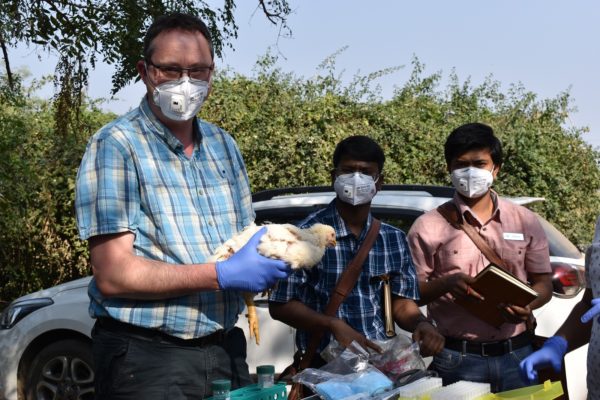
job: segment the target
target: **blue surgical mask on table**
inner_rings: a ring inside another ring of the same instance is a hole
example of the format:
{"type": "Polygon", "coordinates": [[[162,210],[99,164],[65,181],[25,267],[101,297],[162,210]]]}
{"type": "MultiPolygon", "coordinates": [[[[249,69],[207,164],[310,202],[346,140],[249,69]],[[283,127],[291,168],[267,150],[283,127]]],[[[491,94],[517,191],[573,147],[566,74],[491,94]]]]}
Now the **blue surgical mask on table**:
{"type": "Polygon", "coordinates": [[[377,190],[375,185],[376,181],[369,175],[358,172],[339,175],[334,182],[334,188],[337,195],[342,201],[353,205],[357,205],[369,203],[375,195],[377,190]]]}
{"type": "Polygon", "coordinates": [[[493,182],[493,176],[490,170],[473,167],[467,167],[465,168],[456,169],[451,172],[451,179],[454,186],[459,193],[464,196],[470,198],[477,198],[483,196],[490,188],[493,182]]]}
{"type": "Polygon", "coordinates": [[[167,118],[177,121],[185,121],[194,117],[199,111],[208,95],[209,85],[208,81],[196,80],[192,80],[186,76],[178,80],[166,82],[156,86],[153,93],[153,101],[167,118]]]}

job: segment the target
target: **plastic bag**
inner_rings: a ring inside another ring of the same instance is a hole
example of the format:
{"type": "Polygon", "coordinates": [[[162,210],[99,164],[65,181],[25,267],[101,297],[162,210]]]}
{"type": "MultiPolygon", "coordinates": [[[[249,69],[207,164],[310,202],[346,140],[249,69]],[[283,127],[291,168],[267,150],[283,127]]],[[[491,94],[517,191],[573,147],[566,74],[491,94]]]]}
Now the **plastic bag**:
{"type": "Polygon", "coordinates": [[[328,363],[319,369],[308,368],[293,377],[293,381],[301,383],[328,400],[371,398],[392,389],[394,383],[376,368],[368,362],[370,354],[354,341],[349,347],[328,363]]]}
{"type": "MultiPolygon", "coordinates": [[[[373,340],[373,342],[381,347],[383,353],[378,353],[370,349],[368,353],[361,347],[357,345],[362,351],[366,353],[369,362],[391,379],[395,381],[402,375],[408,371],[415,370],[424,370],[426,367],[424,360],[420,355],[420,350],[417,343],[413,343],[411,338],[405,335],[399,334],[394,337],[387,340],[373,340]]],[[[328,345],[321,353],[321,357],[327,361],[335,360],[346,349],[334,339],[332,339],[328,345]]]]}
{"type": "Polygon", "coordinates": [[[426,368],[425,363],[420,354],[418,343],[414,342],[408,337],[404,335],[397,335],[389,340],[381,341],[375,341],[383,350],[382,354],[374,352],[370,354],[369,361],[371,363],[386,375],[394,381],[406,372],[412,370],[423,370],[426,368]]]}

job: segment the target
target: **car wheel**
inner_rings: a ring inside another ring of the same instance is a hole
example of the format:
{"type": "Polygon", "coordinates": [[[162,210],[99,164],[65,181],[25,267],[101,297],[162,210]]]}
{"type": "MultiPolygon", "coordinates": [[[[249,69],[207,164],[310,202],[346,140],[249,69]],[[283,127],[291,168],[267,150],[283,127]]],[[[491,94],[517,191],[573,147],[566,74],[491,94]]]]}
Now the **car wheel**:
{"type": "Polygon", "coordinates": [[[92,350],[90,345],[80,340],[62,340],[51,344],[41,350],[33,360],[29,368],[26,388],[27,400],[85,400],[94,398],[94,375],[92,350]]]}

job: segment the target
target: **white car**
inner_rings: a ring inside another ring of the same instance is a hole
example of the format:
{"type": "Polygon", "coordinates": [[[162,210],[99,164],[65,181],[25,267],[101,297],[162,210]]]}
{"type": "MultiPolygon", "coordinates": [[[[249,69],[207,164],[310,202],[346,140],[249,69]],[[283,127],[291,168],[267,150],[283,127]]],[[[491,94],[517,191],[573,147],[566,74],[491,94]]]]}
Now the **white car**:
{"type": "MultiPolygon", "coordinates": [[[[94,399],[94,372],[92,362],[90,334],[94,321],[88,314],[87,286],[90,276],[27,295],[15,300],[4,310],[0,319],[0,399],[12,400],[73,399],[94,399]]],[[[584,284],[583,275],[584,261],[582,253],[548,222],[539,217],[549,240],[555,292],[551,301],[535,312],[538,323],[536,333],[541,336],[551,336],[563,322],[573,307],[582,297],[584,284]]],[[[452,198],[453,188],[413,185],[388,185],[373,199],[372,209],[375,216],[406,231],[418,216],[452,198]]],[[[255,194],[253,198],[258,222],[296,222],[310,213],[327,205],[335,196],[330,187],[310,187],[272,190],[255,194]]],[[[260,346],[248,339],[248,364],[252,373],[260,364],[273,364],[278,372],[290,363],[294,348],[294,331],[290,327],[270,318],[266,298],[256,296],[261,334],[260,346]]],[[[570,381],[585,379],[586,349],[579,351],[567,365],[570,399],[579,398],[575,386],[586,385],[570,381]]],[[[523,205],[544,199],[523,197],[509,199],[523,205]]],[[[246,319],[241,315],[238,324],[250,338],[246,319]]]]}

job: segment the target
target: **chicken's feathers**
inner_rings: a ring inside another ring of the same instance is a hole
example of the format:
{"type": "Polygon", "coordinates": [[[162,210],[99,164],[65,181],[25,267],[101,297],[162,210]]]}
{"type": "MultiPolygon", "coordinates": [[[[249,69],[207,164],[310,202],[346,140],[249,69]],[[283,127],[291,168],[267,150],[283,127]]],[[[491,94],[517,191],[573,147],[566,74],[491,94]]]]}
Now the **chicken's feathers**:
{"type": "MultiPolygon", "coordinates": [[[[289,263],[292,269],[313,267],[322,259],[326,247],[331,247],[335,245],[335,231],[330,225],[316,224],[304,230],[291,224],[266,224],[267,231],[263,235],[257,248],[258,252],[266,257],[280,259],[289,263]]],[[[248,241],[262,226],[251,224],[218,247],[209,261],[218,261],[227,259],[245,245],[248,241]]]]}

